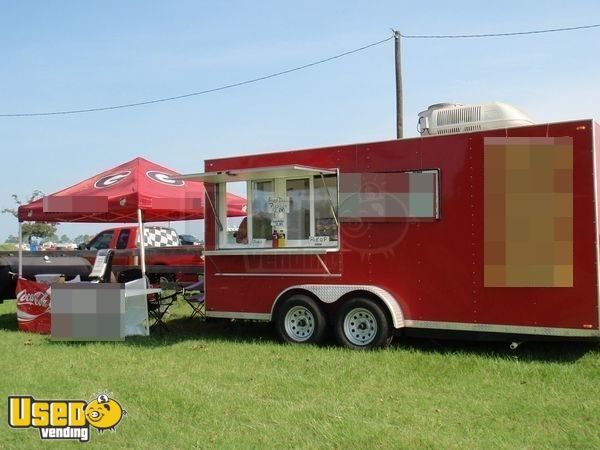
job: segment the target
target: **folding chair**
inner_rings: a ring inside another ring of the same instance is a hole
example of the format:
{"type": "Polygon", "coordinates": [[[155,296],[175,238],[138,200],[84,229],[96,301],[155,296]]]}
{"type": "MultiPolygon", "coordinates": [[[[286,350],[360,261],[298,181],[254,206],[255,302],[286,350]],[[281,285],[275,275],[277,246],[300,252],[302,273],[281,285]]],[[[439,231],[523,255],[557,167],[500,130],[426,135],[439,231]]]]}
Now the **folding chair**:
{"type": "Polygon", "coordinates": [[[150,326],[150,330],[157,329],[164,329],[165,331],[169,331],[169,329],[163,320],[169,309],[176,301],[178,293],[176,291],[175,293],[164,295],[163,292],[155,294],[148,300],[148,309],[149,315],[154,321],[150,326]]]}
{"type": "Polygon", "coordinates": [[[205,299],[204,288],[204,279],[183,288],[182,293],[183,298],[192,309],[192,313],[189,318],[191,319],[197,316],[201,318],[206,318],[204,310],[205,299]]]}
{"type": "MultiPolygon", "coordinates": [[[[164,321],[164,317],[167,313],[169,308],[174,304],[179,293],[176,291],[171,294],[164,294],[163,292],[156,294],[152,294],[148,296],[148,312],[149,316],[153,321],[150,325],[150,332],[154,329],[162,329],[170,331],[164,321]]],[[[118,282],[123,283],[142,278],[142,273],[140,269],[135,268],[126,270],[120,273],[118,278],[118,282]]],[[[146,285],[149,286],[149,282],[146,278],[146,285]]]]}

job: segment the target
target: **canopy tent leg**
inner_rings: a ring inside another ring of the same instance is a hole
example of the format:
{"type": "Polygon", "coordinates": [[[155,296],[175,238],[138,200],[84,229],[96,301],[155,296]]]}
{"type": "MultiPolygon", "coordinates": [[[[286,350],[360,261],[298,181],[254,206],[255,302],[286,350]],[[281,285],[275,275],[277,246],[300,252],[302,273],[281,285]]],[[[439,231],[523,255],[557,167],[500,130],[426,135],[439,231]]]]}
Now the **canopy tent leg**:
{"type": "Polygon", "coordinates": [[[145,240],[142,213],[141,209],[138,208],[137,212],[138,220],[138,228],[139,226],[138,234],[140,238],[140,255],[141,265],[142,277],[144,278],[146,274],[145,250],[145,240]]]}
{"type": "Polygon", "coordinates": [[[19,238],[18,259],[18,277],[22,277],[23,273],[22,266],[23,251],[22,247],[23,243],[22,228],[22,222],[19,221],[19,238]]]}

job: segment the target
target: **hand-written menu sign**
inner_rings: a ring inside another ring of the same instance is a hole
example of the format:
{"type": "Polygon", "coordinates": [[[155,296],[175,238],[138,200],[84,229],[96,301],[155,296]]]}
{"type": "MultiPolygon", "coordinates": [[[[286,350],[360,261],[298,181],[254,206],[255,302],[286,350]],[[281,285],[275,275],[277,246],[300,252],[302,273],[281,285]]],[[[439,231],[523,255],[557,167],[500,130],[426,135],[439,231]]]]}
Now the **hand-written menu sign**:
{"type": "Polygon", "coordinates": [[[266,242],[266,239],[261,239],[255,238],[250,241],[250,246],[255,247],[261,247],[265,246],[266,242]]]}
{"type": "Polygon", "coordinates": [[[309,239],[309,245],[314,246],[322,246],[328,244],[330,240],[329,236],[310,236],[309,239]]]}
{"type": "Polygon", "coordinates": [[[273,219],[271,222],[271,226],[277,228],[285,228],[285,219],[273,219]]]}
{"type": "Polygon", "coordinates": [[[267,203],[267,211],[273,213],[277,217],[284,214],[289,213],[289,197],[269,197],[267,203]]]}

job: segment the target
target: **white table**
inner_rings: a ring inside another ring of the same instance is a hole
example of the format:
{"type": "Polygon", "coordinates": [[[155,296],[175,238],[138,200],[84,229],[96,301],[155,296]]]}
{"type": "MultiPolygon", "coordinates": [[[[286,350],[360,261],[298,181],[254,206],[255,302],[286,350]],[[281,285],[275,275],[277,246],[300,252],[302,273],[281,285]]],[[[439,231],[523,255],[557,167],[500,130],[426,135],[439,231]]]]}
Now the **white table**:
{"type": "Polygon", "coordinates": [[[113,341],[123,340],[127,336],[139,335],[144,336],[149,336],[148,311],[147,295],[160,293],[162,289],[152,288],[147,288],[145,280],[139,279],[124,284],[112,283],[58,283],[52,285],[51,300],[52,322],[52,339],[63,340],[104,340],[113,341]]]}

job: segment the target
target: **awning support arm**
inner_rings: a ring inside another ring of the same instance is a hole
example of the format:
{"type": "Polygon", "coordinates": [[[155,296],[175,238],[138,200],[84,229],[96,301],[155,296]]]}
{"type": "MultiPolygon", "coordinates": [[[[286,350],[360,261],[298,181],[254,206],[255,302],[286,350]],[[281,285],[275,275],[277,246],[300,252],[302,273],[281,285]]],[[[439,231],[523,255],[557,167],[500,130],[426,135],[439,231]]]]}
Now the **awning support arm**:
{"type": "Polygon", "coordinates": [[[336,224],[339,228],[339,223],[332,200],[328,187],[327,187],[323,173],[321,171],[320,175],[323,185],[327,193],[330,209],[331,211],[336,224]]]}
{"type": "Polygon", "coordinates": [[[219,229],[219,231],[223,231],[223,226],[220,220],[219,215],[216,210],[213,204],[207,191],[206,190],[205,194],[209,204],[212,210],[217,222],[219,229]]]}

